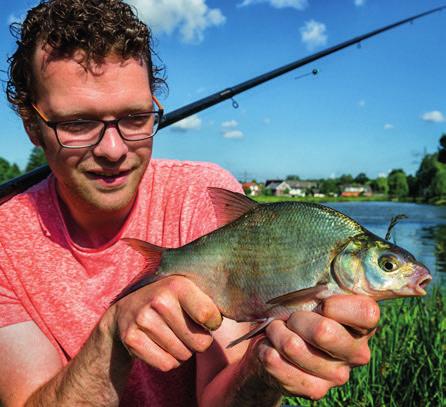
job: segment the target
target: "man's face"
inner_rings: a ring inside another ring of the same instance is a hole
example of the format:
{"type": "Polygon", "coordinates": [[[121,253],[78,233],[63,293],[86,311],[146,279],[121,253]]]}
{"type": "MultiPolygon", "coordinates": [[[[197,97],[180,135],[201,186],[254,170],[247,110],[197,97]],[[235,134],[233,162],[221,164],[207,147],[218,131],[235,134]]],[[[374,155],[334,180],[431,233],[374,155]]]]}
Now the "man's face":
{"type": "MultiPolygon", "coordinates": [[[[36,106],[52,121],[69,120],[78,118],[111,120],[133,113],[150,111],[152,107],[152,100],[146,64],[136,59],[123,60],[115,56],[107,57],[102,65],[94,65],[87,71],[79,62],[82,53],[68,59],[50,59],[47,52],[39,48],[34,56],[33,67],[36,79],[36,106]]],[[[131,207],[140,181],[150,160],[152,148],[152,139],[140,141],[123,141],[115,127],[109,127],[98,145],[89,148],[73,149],[64,148],[59,145],[54,130],[39,121],[39,128],[34,130],[28,126],[28,132],[34,144],[41,144],[44,149],[49,165],[56,177],[59,195],[68,207],[95,212],[124,212],[131,207]]]]}

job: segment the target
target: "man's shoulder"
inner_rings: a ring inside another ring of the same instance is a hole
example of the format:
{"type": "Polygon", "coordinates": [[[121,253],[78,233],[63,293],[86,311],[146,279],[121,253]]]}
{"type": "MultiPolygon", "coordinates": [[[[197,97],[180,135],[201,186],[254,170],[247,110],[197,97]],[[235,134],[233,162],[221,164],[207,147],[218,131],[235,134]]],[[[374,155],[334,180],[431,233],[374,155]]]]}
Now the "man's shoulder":
{"type": "Polygon", "coordinates": [[[184,161],[168,159],[151,159],[151,165],[155,171],[173,171],[179,174],[195,173],[198,175],[208,174],[210,173],[218,175],[230,175],[230,173],[226,170],[217,164],[209,162],[199,161],[184,161]]]}
{"type": "Polygon", "coordinates": [[[164,159],[153,159],[151,162],[151,173],[156,184],[163,184],[167,187],[172,186],[177,186],[181,184],[187,184],[189,187],[195,184],[206,185],[211,185],[217,183],[228,183],[232,184],[237,182],[231,173],[215,163],[195,161],[184,161],[164,159]]]}
{"type": "Polygon", "coordinates": [[[36,216],[41,209],[48,210],[50,205],[49,179],[45,179],[23,192],[15,196],[6,202],[0,205],[0,230],[10,230],[16,227],[23,228],[32,223],[32,219],[38,217],[36,216]]]}

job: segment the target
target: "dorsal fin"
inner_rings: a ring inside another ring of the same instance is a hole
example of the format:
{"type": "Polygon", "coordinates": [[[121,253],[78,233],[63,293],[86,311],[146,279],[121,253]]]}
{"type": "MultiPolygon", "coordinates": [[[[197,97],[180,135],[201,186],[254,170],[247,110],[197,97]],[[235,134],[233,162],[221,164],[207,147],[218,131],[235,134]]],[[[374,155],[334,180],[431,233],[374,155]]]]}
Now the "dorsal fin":
{"type": "Polygon", "coordinates": [[[240,217],[260,204],[242,194],[227,190],[222,188],[212,187],[207,187],[208,193],[212,202],[219,227],[223,226],[232,222],[240,217]]]}

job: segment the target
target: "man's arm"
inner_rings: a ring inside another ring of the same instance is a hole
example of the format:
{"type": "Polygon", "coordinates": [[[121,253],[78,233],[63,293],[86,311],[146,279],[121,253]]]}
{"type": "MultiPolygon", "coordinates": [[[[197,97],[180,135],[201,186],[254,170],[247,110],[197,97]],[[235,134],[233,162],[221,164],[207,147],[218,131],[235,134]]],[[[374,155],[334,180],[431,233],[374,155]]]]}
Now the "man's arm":
{"type": "Polygon", "coordinates": [[[36,325],[30,321],[22,330],[19,324],[0,329],[0,350],[9,356],[6,363],[0,364],[0,397],[6,406],[71,406],[85,403],[96,406],[117,406],[132,365],[133,359],[130,353],[157,369],[167,371],[177,367],[195,353],[204,351],[212,344],[212,337],[208,329],[215,329],[221,324],[221,315],[212,300],[190,281],[182,277],[170,277],[142,288],[108,309],[78,354],[63,368],[57,352],[36,325]],[[29,349],[35,349],[32,355],[29,349]]]}
{"type": "Polygon", "coordinates": [[[50,342],[33,321],[27,321],[0,328],[0,346],[2,358],[0,365],[0,399],[4,406],[22,406],[33,391],[53,377],[62,367],[62,363],[59,355],[57,351],[50,342]]]}
{"type": "Polygon", "coordinates": [[[34,390],[25,405],[32,406],[52,405],[69,406],[87,402],[96,406],[112,406],[118,404],[121,391],[130,371],[132,361],[128,351],[155,368],[165,371],[174,369],[197,352],[205,352],[213,342],[211,350],[198,357],[198,397],[202,406],[229,406],[242,404],[248,406],[251,400],[258,400],[266,406],[276,405],[282,391],[316,398],[321,396],[332,386],[346,380],[346,374],[341,380],[329,378],[339,370],[339,359],[347,370],[351,365],[365,363],[368,358],[367,338],[349,337],[340,323],[357,327],[357,320],[364,322],[359,328],[373,327],[364,316],[354,310],[373,308],[373,301],[367,298],[361,302],[356,296],[348,296],[347,300],[327,299],[323,312],[326,317],[311,313],[294,313],[286,326],[279,321],[273,322],[267,330],[268,343],[254,343],[244,356],[247,342],[232,350],[227,350],[222,346],[247,329],[242,325],[225,326],[217,332],[215,343],[208,329],[217,329],[221,321],[220,313],[213,302],[190,281],[183,277],[169,277],[142,288],[117,303],[108,310],[76,357],[63,370],[56,351],[47,349],[52,344],[43,340],[37,347],[37,360],[23,357],[33,342],[27,338],[22,349],[15,348],[13,336],[0,332],[0,345],[3,352],[12,352],[7,367],[0,368],[0,376],[12,375],[0,382],[0,394],[8,407],[21,405],[34,390]],[[294,350],[289,334],[304,338],[305,342],[299,351],[294,350]],[[12,396],[7,392],[18,385],[18,396],[12,396]],[[314,316],[324,318],[318,322],[314,320],[314,316]],[[52,356],[51,362],[45,361],[46,356],[52,356]]]}

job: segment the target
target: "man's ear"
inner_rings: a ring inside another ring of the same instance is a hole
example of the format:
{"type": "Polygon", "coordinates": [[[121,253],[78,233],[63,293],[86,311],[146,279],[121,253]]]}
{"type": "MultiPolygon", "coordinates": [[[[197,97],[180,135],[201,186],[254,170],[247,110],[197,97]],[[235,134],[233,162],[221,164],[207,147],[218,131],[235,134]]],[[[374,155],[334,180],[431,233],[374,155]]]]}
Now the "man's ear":
{"type": "Polygon", "coordinates": [[[37,147],[42,146],[42,138],[41,131],[40,127],[36,121],[32,120],[28,120],[23,122],[23,123],[25,130],[29,137],[32,143],[37,147]]]}

